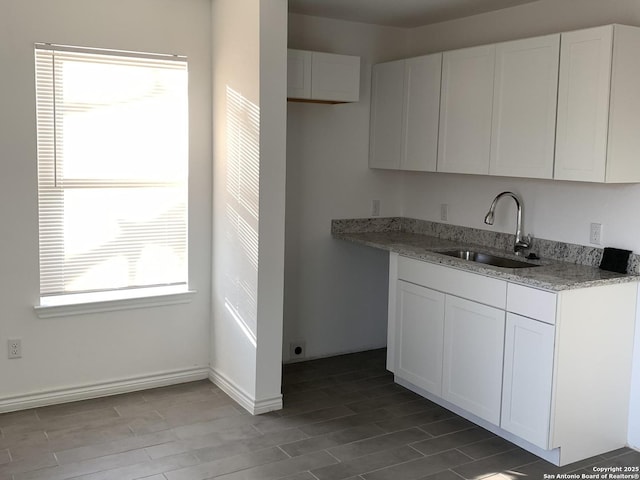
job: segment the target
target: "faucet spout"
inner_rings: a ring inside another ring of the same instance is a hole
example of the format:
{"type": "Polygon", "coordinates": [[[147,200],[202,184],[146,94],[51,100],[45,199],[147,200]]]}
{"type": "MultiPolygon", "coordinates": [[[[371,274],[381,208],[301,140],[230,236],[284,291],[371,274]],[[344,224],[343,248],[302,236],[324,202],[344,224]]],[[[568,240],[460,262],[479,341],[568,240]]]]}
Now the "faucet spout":
{"type": "Polygon", "coordinates": [[[514,252],[517,253],[524,249],[529,248],[529,242],[523,239],[522,228],[522,203],[519,197],[513,192],[506,191],[497,195],[494,199],[490,207],[489,212],[485,215],[484,223],[493,226],[495,214],[495,209],[499,200],[505,196],[510,196],[515,201],[517,209],[517,221],[514,248],[514,252]]]}

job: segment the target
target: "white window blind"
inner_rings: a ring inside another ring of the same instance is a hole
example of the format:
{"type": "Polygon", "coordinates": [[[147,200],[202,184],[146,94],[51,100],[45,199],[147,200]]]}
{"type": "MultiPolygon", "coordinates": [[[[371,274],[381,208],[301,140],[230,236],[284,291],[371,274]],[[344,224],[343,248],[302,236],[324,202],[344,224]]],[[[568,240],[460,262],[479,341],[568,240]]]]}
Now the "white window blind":
{"type": "Polygon", "coordinates": [[[186,59],[179,57],[84,49],[44,44],[35,44],[37,105],[40,284],[41,297],[90,292],[187,283],[188,88],[186,59]]]}

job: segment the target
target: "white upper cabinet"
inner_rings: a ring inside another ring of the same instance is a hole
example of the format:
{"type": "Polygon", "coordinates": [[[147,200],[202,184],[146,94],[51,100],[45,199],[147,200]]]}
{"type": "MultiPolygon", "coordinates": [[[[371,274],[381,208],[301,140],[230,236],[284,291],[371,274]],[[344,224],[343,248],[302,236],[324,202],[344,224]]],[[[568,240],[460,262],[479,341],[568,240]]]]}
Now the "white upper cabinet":
{"type": "Polygon", "coordinates": [[[560,34],[502,43],[496,46],[496,56],[491,143],[490,174],[517,177],[540,178],[553,178],[555,136],[560,34]]]}
{"type": "Polygon", "coordinates": [[[374,168],[381,168],[422,171],[436,171],[442,53],[378,64],[373,67],[369,167],[374,168]]]}
{"type": "Polygon", "coordinates": [[[447,52],[443,54],[440,120],[437,172],[489,174],[491,129],[494,83],[495,45],[490,45],[447,52]]]}
{"type": "Polygon", "coordinates": [[[311,55],[304,51],[288,49],[287,76],[287,94],[288,98],[311,98],[311,55]]]}
{"type": "Polygon", "coordinates": [[[360,57],[290,49],[288,49],[288,99],[295,100],[335,103],[359,102],[360,70],[360,57]]]}
{"type": "Polygon", "coordinates": [[[439,53],[410,59],[405,62],[404,81],[403,137],[401,163],[401,169],[432,172],[436,171],[438,144],[439,112],[441,81],[442,55],[439,53]]]}
{"type": "Polygon", "coordinates": [[[372,90],[370,132],[369,167],[387,169],[400,169],[400,163],[402,142],[404,70],[405,66],[405,60],[400,60],[374,65],[372,72],[372,90]]]}
{"type": "Polygon", "coordinates": [[[463,49],[376,65],[373,72],[370,167],[407,170],[434,171],[434,155],[437,159],[435,171],[440,172],[612,183],[640,183],[640,135],[636,132],[640,121],[640,54],[640,27],[609,25],[589,29],[463,49]],[[439,101],[439,109],[433,105],[439,101]]]}
{"type": "Polygon", "coordinates": [[[640,123],[640,97],[637,92],[640,81],[640,29],[621,25],[611,25],[561,34],[562,40],[558,100],[558,117],[555,170],[554,179],[619,183],[640,181],[640,163],[637,158],[640,147],[640,137],[637,133],[637,127],[640,123]]]}

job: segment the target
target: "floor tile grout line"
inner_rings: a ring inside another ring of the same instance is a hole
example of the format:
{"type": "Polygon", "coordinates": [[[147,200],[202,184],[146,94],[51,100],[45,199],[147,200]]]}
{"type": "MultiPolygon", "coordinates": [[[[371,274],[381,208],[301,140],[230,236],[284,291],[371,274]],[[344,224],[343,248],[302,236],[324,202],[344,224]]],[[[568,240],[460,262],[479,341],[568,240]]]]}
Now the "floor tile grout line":
{"type": "MultiPolygon", "coordinates": [[[[421,452],[416,452],[421,454],[423,456],[407,460],[389,465],[385,465],[385,466],[364,472],[357,475],[362,477],[362,476],[379,471],[391,468],[402,465],[408,464],[426,458],[421,452]]],[[[440,471],[432,472],[432,474],[440,473],[440,471]]],[[[357,458],[361,458],[364,456],[356,457],[357,458]]],[[[379,453],[378,451],[374,453],[379,453]]],[[[397,448],[403,448],[402,447],[397,448]]],[[[404,445],[407,446],[409,445],[404,445]]]]}
{"type": "Polygon", "coordinates": [[[293,458],[292,456],[288,454],[285,450],[282,449],[280,445],[276,445],[276,448],[282,452],[287,456],[288,459],[293,458]]]}
{"type": "MultiPolygon", "coordinates": [[[[410,448],[419,454],[424,458],[428,457],[428,455],[427,455],[422,452],[421,452],[415,448],[410,444],[406,444],[407,447],[410,448]]],[[[416,443],[418,442],[413,442],[416,443]]]]}
{"type": "Polygon", "coordinates": [[[340,459],[335,456],[327,449],[323,450],[320,450],[328,454],[328,455],[337,461],[337,463],[343,463],[340,459]]]}

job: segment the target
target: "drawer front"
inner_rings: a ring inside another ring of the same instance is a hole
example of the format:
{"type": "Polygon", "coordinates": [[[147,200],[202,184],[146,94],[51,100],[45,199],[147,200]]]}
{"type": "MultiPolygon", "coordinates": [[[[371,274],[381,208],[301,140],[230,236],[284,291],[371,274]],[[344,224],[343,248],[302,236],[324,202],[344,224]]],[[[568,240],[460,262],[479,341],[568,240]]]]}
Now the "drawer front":
{"type": "Polygon", "coordinates": [[[538,320],[550,324],[555,324],[556,314],[556,306],[557,294],[541,290],[520,285],[509,283],[507,290],[507,311],[538,320]]]}
{"type": "Polygon", "coordinates": [[[463,271],[452,268],[412,259],[400,256],[398,263],[398,278],[412,283],[495,307],[505,309],[507,282],[477,274],[463,271]]]}

